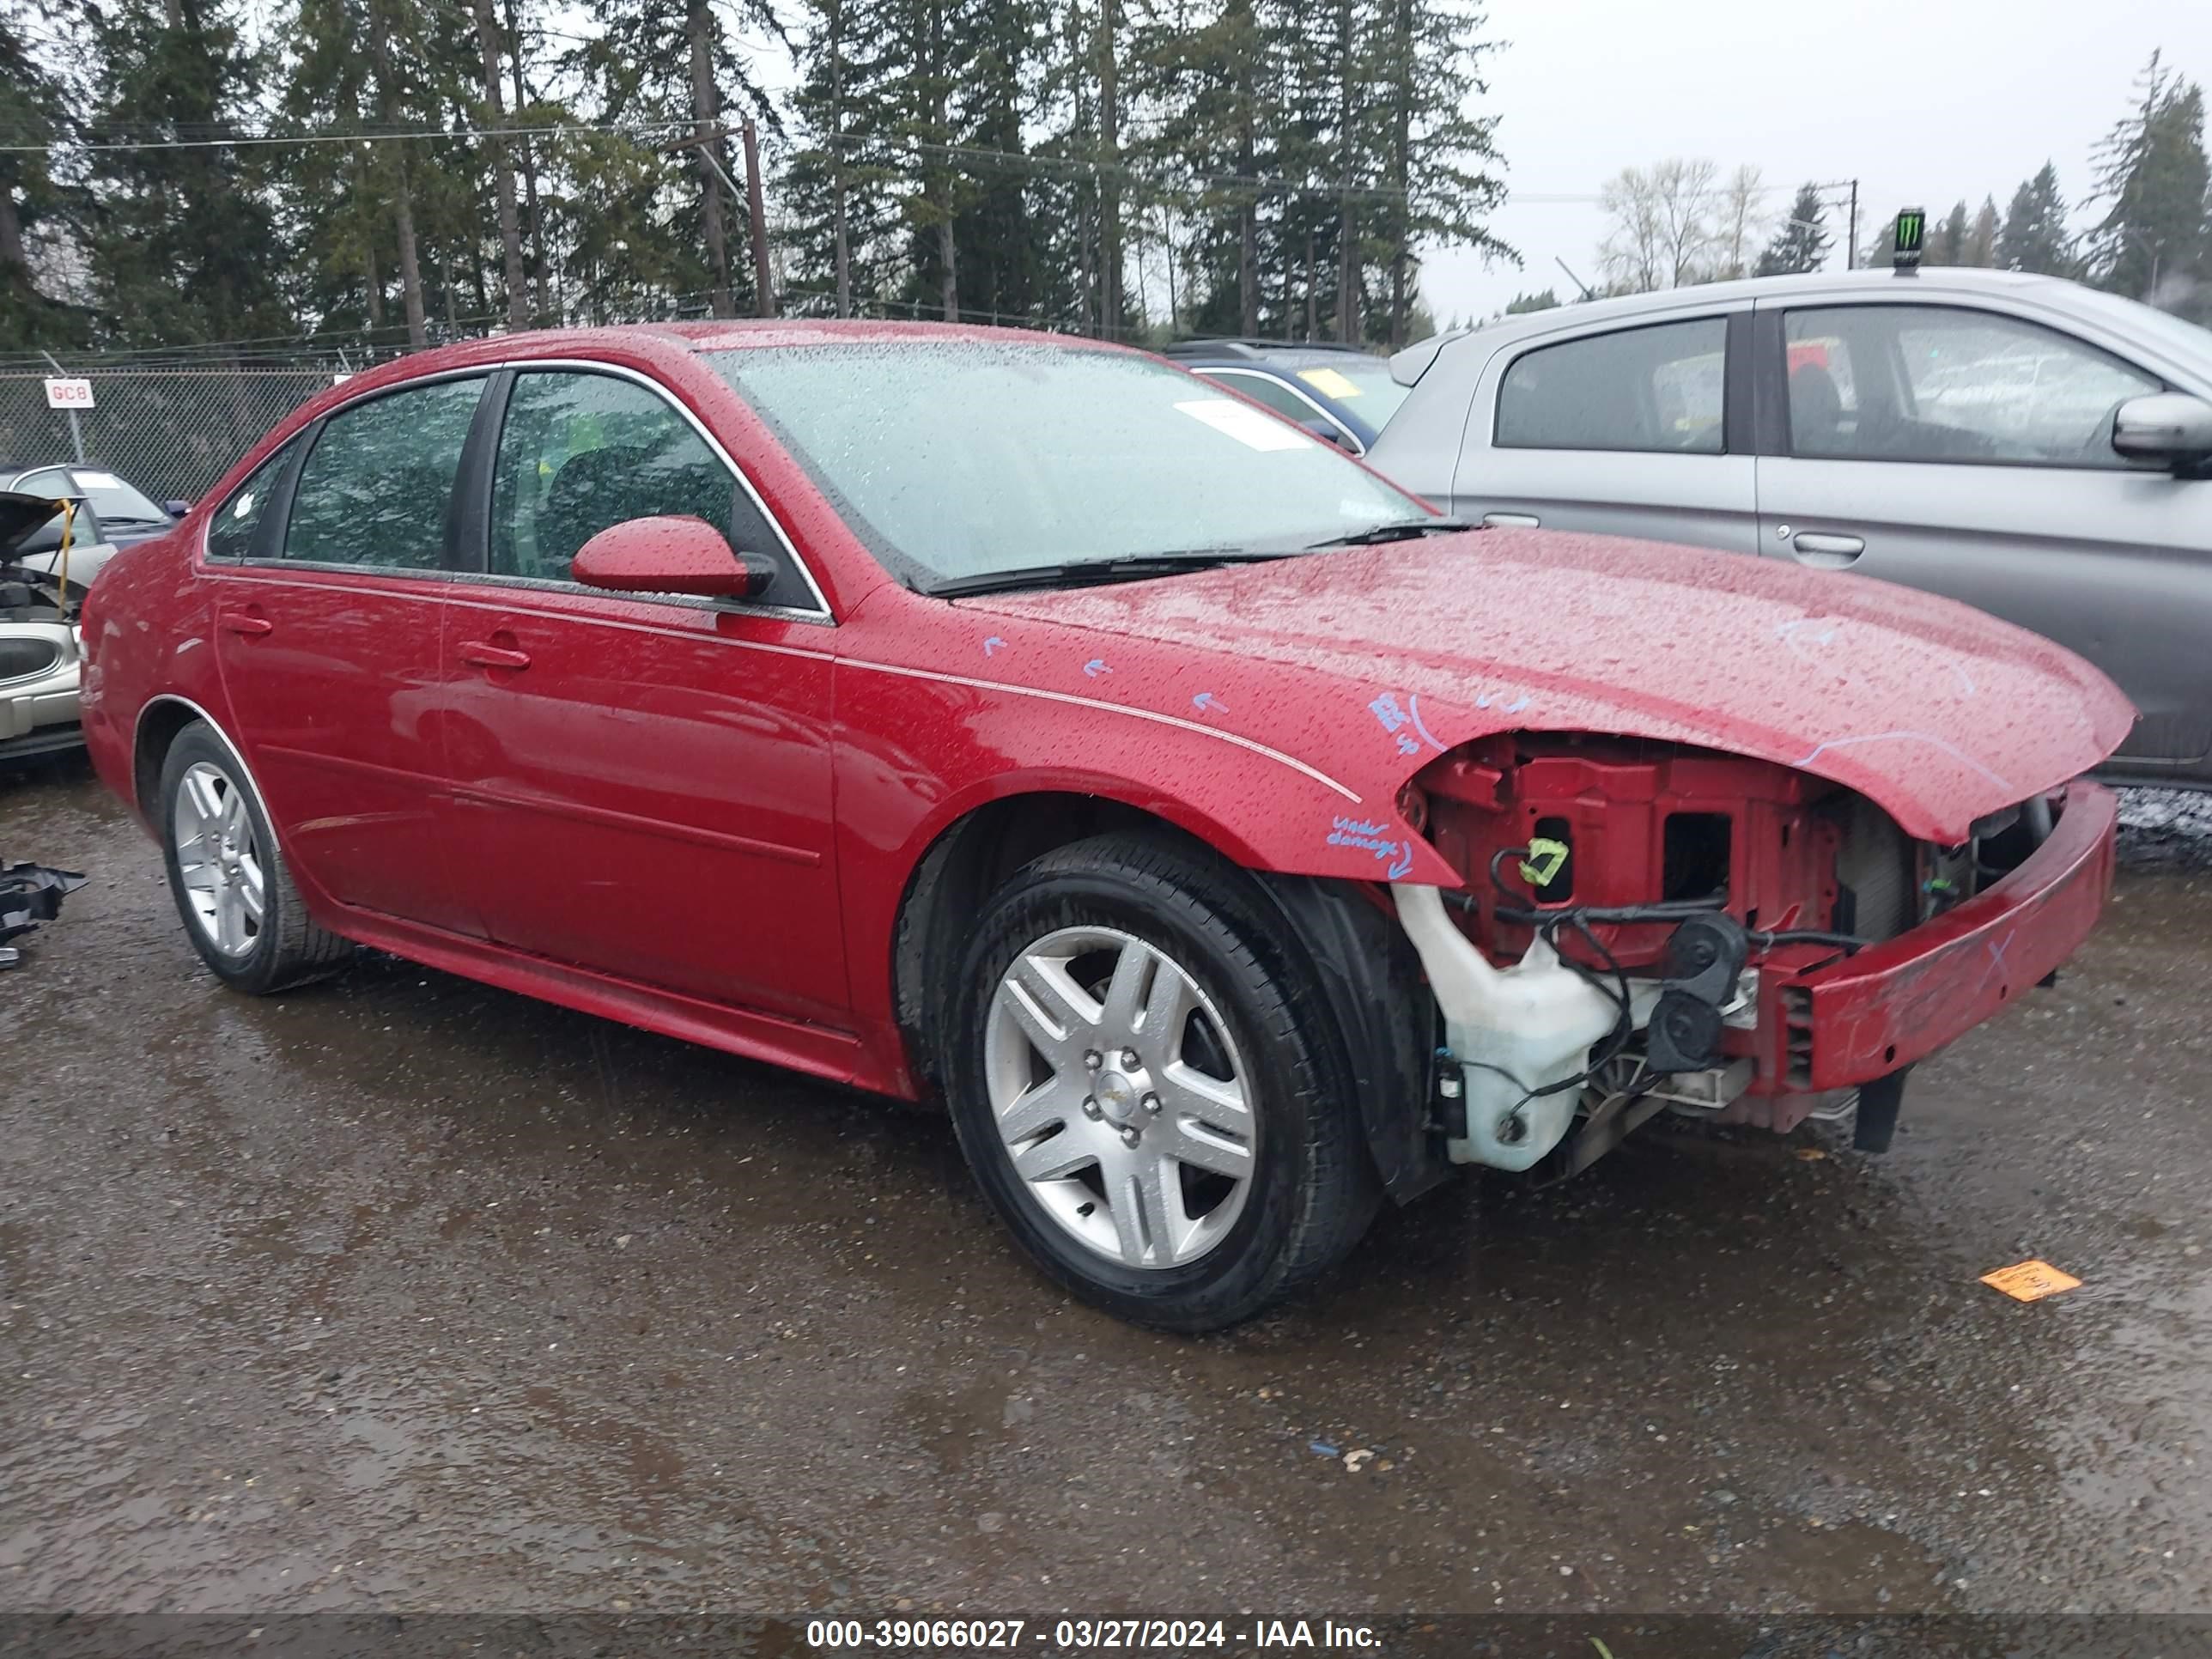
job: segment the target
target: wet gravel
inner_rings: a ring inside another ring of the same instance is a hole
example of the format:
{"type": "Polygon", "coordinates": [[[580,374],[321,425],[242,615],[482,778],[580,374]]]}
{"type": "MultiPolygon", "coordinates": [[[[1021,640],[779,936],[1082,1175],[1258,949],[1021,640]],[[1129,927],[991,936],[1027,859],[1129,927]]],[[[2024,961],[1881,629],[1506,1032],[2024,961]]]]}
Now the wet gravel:
{"type": "Polygon", "coordinates": [[[2105,927],[2059,983],[1919,1069],[1894,1152],[1869,1159],[1828,1130],[1785,1138],[1657,1127],[1571,1185],[1540,1192],[1472,1178],[1385,1220],[1316,1297],[1230,1336],[1191,1342],[1133,1331],[1075,1306],[1027,1271],[994,1229],[941,1120],[377,957],[329,985],[261,1002],[224,991],[186,947],[149,842],[74,762],[0,775],[0,854],[82,868],[94,878],[0,982],[10,1078],[0,1095],[0,1609],[190,1610],[1091,1610],[2189,1611],[2212,1606],[2212,1231],[2204,986],[2212,969],[2212,802],[2145,793],[2129,801],[2122,885],[2105,927]],[[2079,1275],[2080,1291],[2018,1306],[1975,1280],[2030,1255],[2079,1275]]]}

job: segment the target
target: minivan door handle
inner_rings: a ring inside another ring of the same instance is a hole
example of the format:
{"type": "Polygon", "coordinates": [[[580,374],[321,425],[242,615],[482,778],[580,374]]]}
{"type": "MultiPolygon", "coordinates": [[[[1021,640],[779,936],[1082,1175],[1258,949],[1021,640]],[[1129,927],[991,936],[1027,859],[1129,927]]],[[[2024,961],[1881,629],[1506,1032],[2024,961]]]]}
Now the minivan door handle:
{"type": "Polygon", "coordinates": [[[1854,562],[1864,552],[1865,540],[1856,535],[1808,532],[1798,532],[1792,539],[1791,547],[1808,563],[1827,568],[1837,568],[1854,562]]]}
{"type": "Polygon", "coordinates": [[[1539,527],[1541,522],[1537,514],[1508,512],[1492,512],[1484,514],[1481,522],[1486,527],[1539,527]]]}

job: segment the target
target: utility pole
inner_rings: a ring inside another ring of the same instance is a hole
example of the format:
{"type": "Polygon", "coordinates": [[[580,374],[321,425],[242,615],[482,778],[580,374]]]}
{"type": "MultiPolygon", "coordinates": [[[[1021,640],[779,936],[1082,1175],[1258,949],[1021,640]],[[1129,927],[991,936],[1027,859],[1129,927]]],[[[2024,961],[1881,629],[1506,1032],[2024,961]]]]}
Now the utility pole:
{"type": "Polygon", "coordinates": [[[747,176],[747,196],[750,222],[751,246],[755,266],[757,314],[767,319],[777,315],[771,276],[756,124],[749,116],[742,124],[742,139],[747,176]]]}
{"type": "MultiPolygon", "coordinates": [[[[1850,179],[1817,185],[1814,188],[1823,193],[1834,191],[1848,191],[1848,216],[1845,249],[1845,270],[1855,269],[1856,264],[1856,230],[1858,217],[1859,179],[1850,179]]],[[[1835,204],[1822,201],[1823,209],[1835,204]]]]}
{"type": "Polygon", "coordinates": [[[696,148],[705,165],[735,198],[743,194],[748,203],[750,222],[750,241],[755,265],[757,313],[764,318],[777,315],[772,289],[756,125],[750,118],[742,124],[741,133],[748,179],[742,192],[714,156],[713,144],[728,136],[720,126],[659,147],[663,154],[674,155],[696,148]]]}

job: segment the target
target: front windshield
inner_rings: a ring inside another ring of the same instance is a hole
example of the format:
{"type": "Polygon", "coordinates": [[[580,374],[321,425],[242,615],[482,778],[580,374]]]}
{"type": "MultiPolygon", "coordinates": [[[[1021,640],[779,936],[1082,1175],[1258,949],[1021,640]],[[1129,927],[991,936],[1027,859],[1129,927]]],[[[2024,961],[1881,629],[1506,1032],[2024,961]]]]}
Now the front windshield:
{"type": "Polygon", "coordinates": [[[1295,370],[1298,380],[1336,399],[1379,432],[1407,398],[1410,388],[1396,384],[1385,362],[1345,354],[1348,360],[1295,370]]]}
{"type": "Polygon", "coordinates": [[[1067,562],[1304,549],[1312,544],[1424,517],[1424,507],[1297,428],[1170,366],[1135,354],[1047,344],[908,339],[707,353],[708,362],[761,414],[870,548],[896,573],[921,586],[1067,562]]]}

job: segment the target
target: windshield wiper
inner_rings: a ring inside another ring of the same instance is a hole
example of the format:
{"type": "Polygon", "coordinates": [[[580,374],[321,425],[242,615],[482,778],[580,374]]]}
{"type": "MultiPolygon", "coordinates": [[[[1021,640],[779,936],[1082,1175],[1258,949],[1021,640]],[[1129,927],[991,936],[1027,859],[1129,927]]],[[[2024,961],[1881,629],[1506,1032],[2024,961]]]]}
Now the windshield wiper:
{"type": "Polygon", "coordinates": [[[924,590],[933,596],[948,598],[1010,591],[1101,585],[1188,573],[1232,563],[1260,562],[1288,556],[1287,553],[1203,548],[1187,551],[1074,561],[976,574],[938,582],[924,590]]]}
{"type": "Polygon", "coordinates": [[[1451,517],[1430,516],[1414,520],[1399,520],[1308,544],[1309,550],[1381,544],[1434,534],[1463,532],[1476,527],[1465,520],[1451,517]]]}

